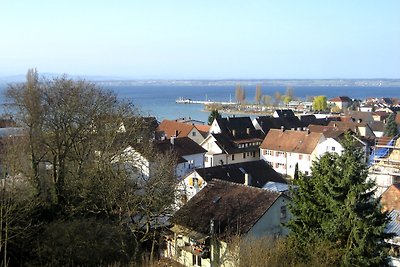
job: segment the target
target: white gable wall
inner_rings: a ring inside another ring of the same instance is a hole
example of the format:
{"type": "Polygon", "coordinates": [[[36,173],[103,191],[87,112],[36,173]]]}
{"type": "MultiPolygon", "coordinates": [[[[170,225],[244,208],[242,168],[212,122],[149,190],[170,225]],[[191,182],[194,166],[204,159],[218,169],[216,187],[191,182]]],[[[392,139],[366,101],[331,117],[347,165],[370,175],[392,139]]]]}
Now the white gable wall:
{"type": "Polygon", "coordinates": [[[290,200],[282,195],[281,195],[266,212],[249,231],[246,236],[250,236],[259,237],[266,236],[270,235],[274,237],[278,235],[282,235],[285,236],[289,234],[289,230],[281,224],[286,223],[290,220],[291,216],[288,205],[290,200]]]}
{"type": "Polygon", "coordinates": [[[332,138],[328,138],[323,141],[317,146],[317,151],[316,156],[320,157],[321,156],[325,153],[327,152],[334,153],[334,152],[340,155],[342,154],[343,148],[341,144],[339,142],[332,138]]]}
{"type": "Polygon", "coordinates": [[[212,123],[210,128],[209,133],[221,133],[221,130],[219,125],[218,124],[216,119],[214,119],[213,123],[212,123]]]}
{"type": "Polygon", "coordinates": [[[204,141],[204,137],[203,136],[197,128],[193,126],[192,130],[188,133],[187,137],[188,137],[194,141],[198,144],[200,144],[204,141]]]}
{"type": "Polygon", "coordinates": [[[202,153],[199,153],[197,154],[186,155],[182,157],[187,160],[189,165],[189,168],[192,169],[196,168],[200,168],[204,167],[204,154],[202,153]]]}

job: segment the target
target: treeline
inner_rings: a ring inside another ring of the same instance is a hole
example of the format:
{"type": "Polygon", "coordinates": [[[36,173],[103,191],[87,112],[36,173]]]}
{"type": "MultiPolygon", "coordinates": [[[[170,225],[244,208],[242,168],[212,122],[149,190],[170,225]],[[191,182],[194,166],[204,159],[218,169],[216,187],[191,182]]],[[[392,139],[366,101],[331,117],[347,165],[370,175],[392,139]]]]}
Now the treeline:
{"type": "Polygon", "coordinates": [[[25,83],[10,85],[6,92],[8,112],[24,130],[24,134],[2,139],[1,167],[2,171],[0,197],[0,244],[1,266],[106,266],[111,264],[136,265],[145,257],[154,258],[163,225],[160,220],[170,212],[174,196],[175,179],[174,170],[175,159],[173,155],[158,155],[152,147],[151,137],[154,133],[151,122],[141,115],[131,103],[119,100],[113,92],[100,89],[96,85],[63,77],[51,79],[40,79],[36,70],[30,69],[25,83]],[[132,147],[157,163],[148,177],[142,175],[142,170],[134,165],[130,154],[126,153],[126,147],[132,147]]]}
{"type": "MultiPolygon", "coordinates": [[[[263,95],[261,85],[256,85],[255,89],[254,102],[255,104],[260,105],[272,106],[271,105],[277,106],[281,103],[287,104],[291,101],[297,99],[294,94],[294,88],[290,86],[287,87],[285,92],[283,95],[281,92],[277,91],[275,92],[273,97],[269,95],[263,95]]],[[[245,104],[246,102],[246,90],[243,86],[239,85],[237,85],[235,89],[235,97],[237,102],[241,104],[245,104]]]]}

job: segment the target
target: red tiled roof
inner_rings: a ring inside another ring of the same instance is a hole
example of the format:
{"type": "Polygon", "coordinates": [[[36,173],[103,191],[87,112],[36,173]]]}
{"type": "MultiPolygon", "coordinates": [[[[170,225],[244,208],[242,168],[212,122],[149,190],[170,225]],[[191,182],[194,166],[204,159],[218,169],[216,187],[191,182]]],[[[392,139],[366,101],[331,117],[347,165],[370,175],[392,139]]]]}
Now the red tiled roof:
{"type": "Polygon", "coordinates": [[[309,132],[305,131],[293,131],[289,130],[285,131],[275,129],[271,129],[268,133],[260,147],[260,148],[265,149],[277,151],[293,152],[296,153],[310,154],[313,152],[319,141],[323,135],[322,133],[309,132]]]}
{"type": "Polygon", "coordinates": [[[166,134],[167,138],[170,138],[171,136],[175,136],[177,131],[178,135],[175,137],[183,137],[188,136],[194,127],[192,124],[182,123],[184,122],[178,122],[174,120],[163,120],[158,127],[158,131],[162,131],[166,134]]]}
{"type": "Polygon", "coordinates": [[[349,97],[345,96],[340,96],[333,98],[327,101],[332,102],[351,102],[351,99],[349,97]]]}
{"type": "Polygon", "coordinates": [[[203,136],[204,137],[206,137],[208,134],[211,127],[212,126],[207,125],[203,125],[197,124],[195,126],[203,136]]]}
{"type": "Polygon", "coordinates": [[[327,138],[336,138],[340,136],[346,132],[336,127],[331,126],[313,125],[309,125],[308,127],[310,131],[310,132],[321,133],[327,138]]]}

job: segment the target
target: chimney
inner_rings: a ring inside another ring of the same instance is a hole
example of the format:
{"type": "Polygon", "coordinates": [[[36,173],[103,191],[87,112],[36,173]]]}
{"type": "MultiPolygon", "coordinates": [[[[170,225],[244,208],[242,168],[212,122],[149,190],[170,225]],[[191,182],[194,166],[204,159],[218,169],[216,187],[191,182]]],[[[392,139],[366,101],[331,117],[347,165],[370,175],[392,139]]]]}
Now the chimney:
{"type": "Polygon", "coordinates": [[[246,128],[246,133],[249,134],[250,134],[250,128],[246,128]]]}
{"type": "Polygon", "coordinates": [[[232,129],[232,134],[235,138],[236,134],[236,130],[234,129],[232,129]]]}
{"type": "Polygon", "coordinates": [[[198,178],[196,176],[196,174],[195,174],[192,179],[193,179],[193,186],[197,194],[198,190],[199,192],[199,187],[198,178]]]}
{"type": "Polygon", "coordinates": [[[245,178],[244,185],[249,186],[251,183],[251,178],[249,174],[247,173],[245,173],[245,178]]]}

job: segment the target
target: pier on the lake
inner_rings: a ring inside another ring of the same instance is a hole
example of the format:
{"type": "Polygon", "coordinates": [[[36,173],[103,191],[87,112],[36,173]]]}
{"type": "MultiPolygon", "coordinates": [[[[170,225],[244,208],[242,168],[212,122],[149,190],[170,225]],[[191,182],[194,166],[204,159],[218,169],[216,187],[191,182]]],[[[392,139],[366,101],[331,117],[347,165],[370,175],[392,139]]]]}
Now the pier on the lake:
{"type": "Polygon", "coordinates": [[[226,105],[235,105],[238,103],[230,101],[229,102],[219,101],[214,101],[208,100],[202,101],[198,100],[194,100],[186,98],[179,98],[174,101],[178,104],[202,104],[207,105],[211,104],[226,105]]]}

